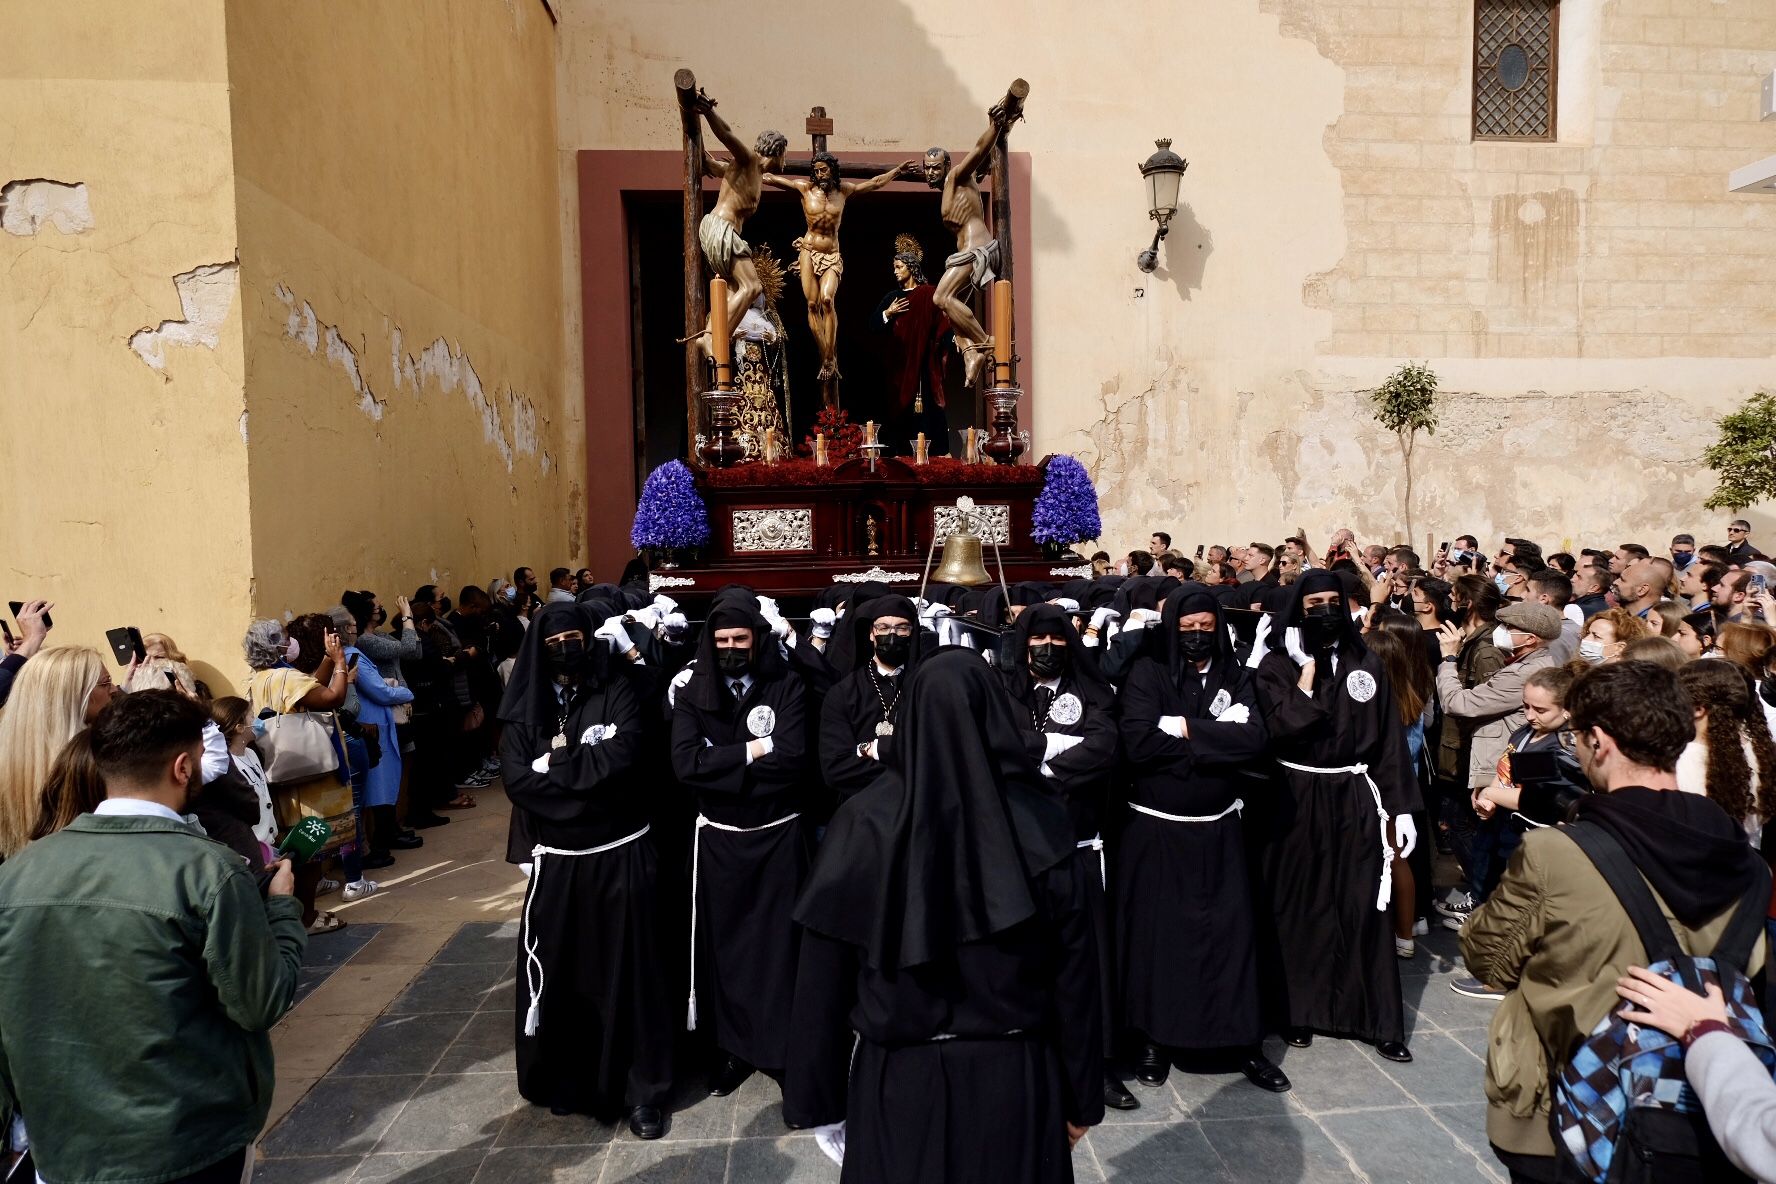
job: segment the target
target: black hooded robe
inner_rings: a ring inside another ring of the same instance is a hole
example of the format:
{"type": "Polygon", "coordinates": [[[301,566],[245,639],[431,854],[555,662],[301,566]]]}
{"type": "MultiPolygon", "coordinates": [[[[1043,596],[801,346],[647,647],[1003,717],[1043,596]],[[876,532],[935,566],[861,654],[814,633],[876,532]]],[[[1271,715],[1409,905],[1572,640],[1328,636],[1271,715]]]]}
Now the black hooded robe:
{"type": "Polygon", "coordinates": [[[1306,772],[1282,766],[1265,817],[1258,885],[1274,923],[1274,948],[1261,950],[1261,981],[1272,996],[1274,1019],[1284,1025],[1375,1042],[1404,1041],[1404,1020],[1392,909],[1378,907],[1380,887],[1389,870],[1375,795],[1389,819],[1423,809],[1384,666],[1349,629],[1335,655],[1318,659],[1314,694],[1299,690],[1300,667],[1285,649],[1285,628],[1299,623],[1303,596],[1320,590],[1342,590],[1334,575],[1311,571],[1297,581],[1294,598],[1256,672],[1258,694],[1270,736],[1269,754],[1278,761],[1324,770],[1366,764],[1368,776],[1345,772],[1306,772]]]}
{"type": "Polygon", "coordinates": [[[821,712],[818,749],[822,782],[842,801],[878,783],[886,775],[883,762],[894,736],[879,736],[877,728],[886,719],[892,725],[906,675],[916,663],[927,641],[912,600],[893,595],[866,602],[839,623],[844,635],[836,634],[828,653],[841,675],[826,696],[821,712]],[[870,629],[881,615],[907,618],[913,629],[907,661],[898,671],[887,675],[875,668],[870,629]],[[859,746],[876,741],[876,757],[859,756],[859,746]]]}
{"type": "Polygon", "coordinates": [[[525,637],[500,714],[505,723],[500,749],[503,782],[512,805],[513,829],[534,844],[523,860],[532,864],[519,935],[515,1036],[518,1092],[530,1102],[610,1118],[636,1106],[663,1104],[671,1087],[673,1042],[671,1006],[658,948],[657,871],[646,802],[631,776],[642,746],[641,707],[623,679],[594,675],[562,703],[543,663],[542,638],[565,629],[582,628],[591,647],[598,618],[580,605],[546,607],[525,637]],[[546,755],[548,771],[538,773],[533,762],[546,755]]]}
{"type": "MultiPolygon", "coordinates": [[[[1132,771],[1129,811],[1116,862],[1115,898],[1123,1007],[1127,1023],[1163,1047],[1209,1049],[1257,1046],[1263,1034],[1256,951],[1256,919],[1249,885],[1242,815],[1232,805],[1250,796],[1255,783],[1242,773],[1262,758],[1267,736],[1251,673],[1235,662],[1224,629],[1218,622],[1216,651],[1205,672],[1185,667],[1170,644],[1136,662],[1121,692],[1122,738],[1132,771]],[[1183,715],[1189,737],[1180,739],[1158,728],[1160,718],[1183,715]],[[1219,720],[1235,704],[1246,707],[1247,723],[1219,720]],[[1215,820],[1178,822],[1144,813],[1137,806],[1176,817],[1215,820]]],[[[1179,616],[1214,609],[1216,600],[1207,590],[1181,590],[1168,600],[1163,624],[1152,626],[1158,641],[1175,638],[1179,616]]]]}
{"type": "Polygon", "coordinates": [[[1101,1122],[1103,1075],[1096,958],[1084,878],[1069,854],[1069,830],[1060,801],[1043,786],[990,670],[975,656],[953,648],[940,651],[909,675],[909,708],[921,682],[940,685],[928,717],[910,720],[887,783],[847,801],[836,813],[796,918],[805,928],[794,1004],[798,1035],[785,1085],[784,1117],[794,1127],[847,1122],[842,1184],[976,1184],[983,1181],[1065,1184],[1074,1178],[1065,1125],[1101,1122]]]}
{"type": "Polygon", "coordinates": [[[1050,786],[1058,790],[1066,803],[1075,844],[1074,862],[1085,888],[1099,959],[1100,1001],[1106,1060],[1112,1055],[1116,1030],[1116,948],[1107,879],[1108,860],[1104,835],[1110,786],[1118,764],[1117,695],[1101,675],[1066,613],[1055,605],[1040,605],[1024,610],[1013,627],[1000,675],[1014,703],[1014,716],[1032,755],[1050,786]],[[1047,714],[1042,714],[1038,685],[1028,668],[1027,651],[1030,637],[1042,633],[1065,637],[1069,666],[1053,689],[1047,714]],[[1078,737],[1080,742],[1049,759],[1044,759],[1050,734],[1078,737]]]}
{"type": "Polygon", "coordinates": [[[749,611],[755,642],[752,687],[737,705],[717,672],[712,637],[722,610],[712,608],[692,680],[678,692],[672,722],[672,755],[675,777],[692,791],[700,815],[693,842],[694,975],[691,986],[695,1015],[687,1015],[687,1026],[709,1029],[718,1048],[772,1075],[780,1076],[786,1063],[791,1034],[789,1005],[794,989],[799,933],[790,918],[812,859],[808,829],[802,825],[807,735],[801,682],[786,667],[762,618],[749,611]],[[749,741],[770,735],[774,751],[749,763],[745,755],[749,741]]]}

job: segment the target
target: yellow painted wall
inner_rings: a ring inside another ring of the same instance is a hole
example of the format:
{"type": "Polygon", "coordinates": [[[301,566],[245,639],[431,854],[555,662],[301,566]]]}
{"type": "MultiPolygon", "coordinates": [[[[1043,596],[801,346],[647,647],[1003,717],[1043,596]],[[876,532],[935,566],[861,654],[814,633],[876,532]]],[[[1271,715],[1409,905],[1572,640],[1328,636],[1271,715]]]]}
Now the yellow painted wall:
{"type": "Polygon", "coordinates": [[[41,595],[56,601],[53,643],[105,646],[104,630],[127,624],[172,635],[219,693],[237,668],[251,585],[246,447],[241,438],[243,359],[240,302],[235,292],[236,216],[221,0],[67,0],[9,8],[0,47],[0,184],[45,179],[83,186],[87,219],[67,199],[41,187],[11,185],[0,245],[0,601],[41,595]],[[185,283],[196,321],[159,328],[185,317],[174,276],[196,271],[185,283]],[[62,218],[37,224],[28,207],[46,199],[62,218]],[[131,338],[145,328],[161,335],[137,340],[159,370],[131,349],[131,338]]]}
{"type": "Polygon", "coordinates": [[[269,4],[229,0],[227,44],[240,215],[256,611],[270,616],[334,604],[346,585],[391,594],[434,581],[451,593],[525,563],[543,569],[573,560],[579,548],[580,392],[564,392],[558,185],[553,140],[555,30],[539,0],[340,0],[325,4],[269,4]]]}
{"type": "Polygon", "coordinates": [[[568,0],[561,6],[559,148],[674,149],[680,144],[670,75],[689,65],[742,135],[777,126],[799,143],[803,113],[821,103],[836,120],[835,152],[887,161],[979,135],[985,107],[1018,75],[1033,87],[1013,148],[1033,154],[1032,259],[1019,259],[1020,296],[1032,307],[1037,452],[1074,451],[1094,470],[1111,545],[1139,545],[1157,527],[1183,540],[1243,542],[1301,524],[1320,537],[1347,523],[1366,539],[1397,537],[1401,525],[1398,446],[1372,423],[1362,395],[1404,359],[1429,360],[1450,394],[1443,430],[1417,454],[1418,534],[1525,532],[1551,541],[1616,542],[1624,526],[1653,546],[1681,528],[1719,539],[1726,516],[1698,509],[1711,484],[1695,463],[1716,416],[1776,376],[1776,200],[1725,194],[1728,169],[1776,151],[1776,124],[1757,124],[1758,77],[1776,66],[1776,27],[1763,0],[1635,0],[1566,4],[1559,144],[1474,145],[1468,114],[1473,0],[1175,0],[1087,9],[1067,0],[890,0],[836,10],[815,0],[763,0],[738,13],[699,0],[568,0]],[[1192,162],[1160,271],[1143,277],[1132,264],[1150,232],[1137,165],[1164,135],[1192,162]]]}

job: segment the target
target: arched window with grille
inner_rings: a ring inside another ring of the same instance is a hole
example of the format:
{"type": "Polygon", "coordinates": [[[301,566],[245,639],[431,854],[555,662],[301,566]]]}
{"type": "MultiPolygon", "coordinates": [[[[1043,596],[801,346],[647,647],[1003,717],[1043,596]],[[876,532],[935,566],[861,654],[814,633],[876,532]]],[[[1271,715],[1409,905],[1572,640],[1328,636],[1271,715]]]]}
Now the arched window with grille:
{"type": "Polygon", "coordinates": [[[1559,0],[1475,0],[1474,74],[1473,79],[1473,138],[1498,140],[1555,141],[1559,0]]]}

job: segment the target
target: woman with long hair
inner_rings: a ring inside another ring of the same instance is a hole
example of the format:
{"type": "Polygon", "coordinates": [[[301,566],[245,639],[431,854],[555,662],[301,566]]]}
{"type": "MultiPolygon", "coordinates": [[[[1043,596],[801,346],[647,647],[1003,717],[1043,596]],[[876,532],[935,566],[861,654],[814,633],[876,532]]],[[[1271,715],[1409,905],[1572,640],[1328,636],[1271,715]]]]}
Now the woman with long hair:
{"type": "Polygon", "coordinates": [[[1677,676],[1695,704],[1698,734],[1680,756],[1676,769],[1679,790],[1706,795],[1742,824],[1752,845],[1759,845],[1764,821],[1771,816],[1776,778],[1776,747],[1750,681],[1738,667],[1726,662],[1700,660],[1687,664],[1677,676]]]}
{"type": "MultiPolygon", "coordinates": [[[[1405,732],[1415,771],[1421,769],[1426,727],[1435,699],[1434,674],[1425,659],[1422,628],[1414,618],[1393,610],[1376,610],[1363,636],[1364,643],[1383,663],[1397,716],[1405,732]]],[[[1416,953],[1415,938],[1426,912],[1420,899],[1418,870],[1429,873],[1428,848],[1423,869],[1414,869],[1412,862],[1396,853],[1392,862],[1396,955],[1411,959],[1416,953]]],[[[1427,897],[1429,880],[1425,880],[1427,897]]]]}
{"type": "Polygon", "coordinates": [[[44,838],[64,828],[82,814],[92,812],[106,796],[104,783],[91,749],[91,730],[82,728],[64,747],[51,766],[41,792],[38,818],[29,837],[32,842],[44,838]]]}
{"type": "Polygon", "coordinates": [[[102,655],[89,647],[53,647],[40,651],[19,672],[4,710],[0,712],[0,858],[10,859],[31,840],[41,810],[41,792],[62,749],[109,704],[117,690],[102,655]]]}

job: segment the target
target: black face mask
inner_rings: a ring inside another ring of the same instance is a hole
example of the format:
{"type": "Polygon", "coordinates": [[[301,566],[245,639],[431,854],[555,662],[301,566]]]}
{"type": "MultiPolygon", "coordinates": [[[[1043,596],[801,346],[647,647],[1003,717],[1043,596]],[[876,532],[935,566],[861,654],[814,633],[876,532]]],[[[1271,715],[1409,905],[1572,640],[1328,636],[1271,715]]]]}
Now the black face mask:
{"type": "Polygon", "coordinates": [[[1052,643],[1043,643],[1028,646],[1028,662],[1031,673],[1036,677],[1044,680],[1059,677],[1067,668],[1069,656],[1065,646],[1052,643]]]}
{"type": "Polygon", "coordinates": [[[751,663],[751,648],[717,648],[716,653],[716,663],[721,673],[728,678],[738,678],[743,676],[749,671],[751,663]]]}
{"type": "Polygon", "coordinates": [[[565,680],[579,673],[585,665],[589,653],[583,639],[571,638],[556,644],[545,644],[545,653],[552,674],[559,680],[565,680]]]}
{"type": "Polygon", "coordinates": [[[1194,663],[1205,661],[1213,657],[1215,650],[1215,634],[1211,631],[1181,631],[1178,636],[1178,646],[1180,654],[1186,659],[1194,663]]]}
{"type": "Polygon", "coordinates": [[[895,632],[874,637],[874,648],[876,659],[889,668],[899,668],[909,659],[912,639],[910,635],[902,635],[895,632]]]}
{"type": "Polygon", "coordinates": [[[1344,610],[1338,605],[1322,605],[1305,611],[1301,625],[1301,633],[1304,647],[1311,652],[1325,652],[1335,648],[1344,630],[1336,614],[1344,610]]]}

